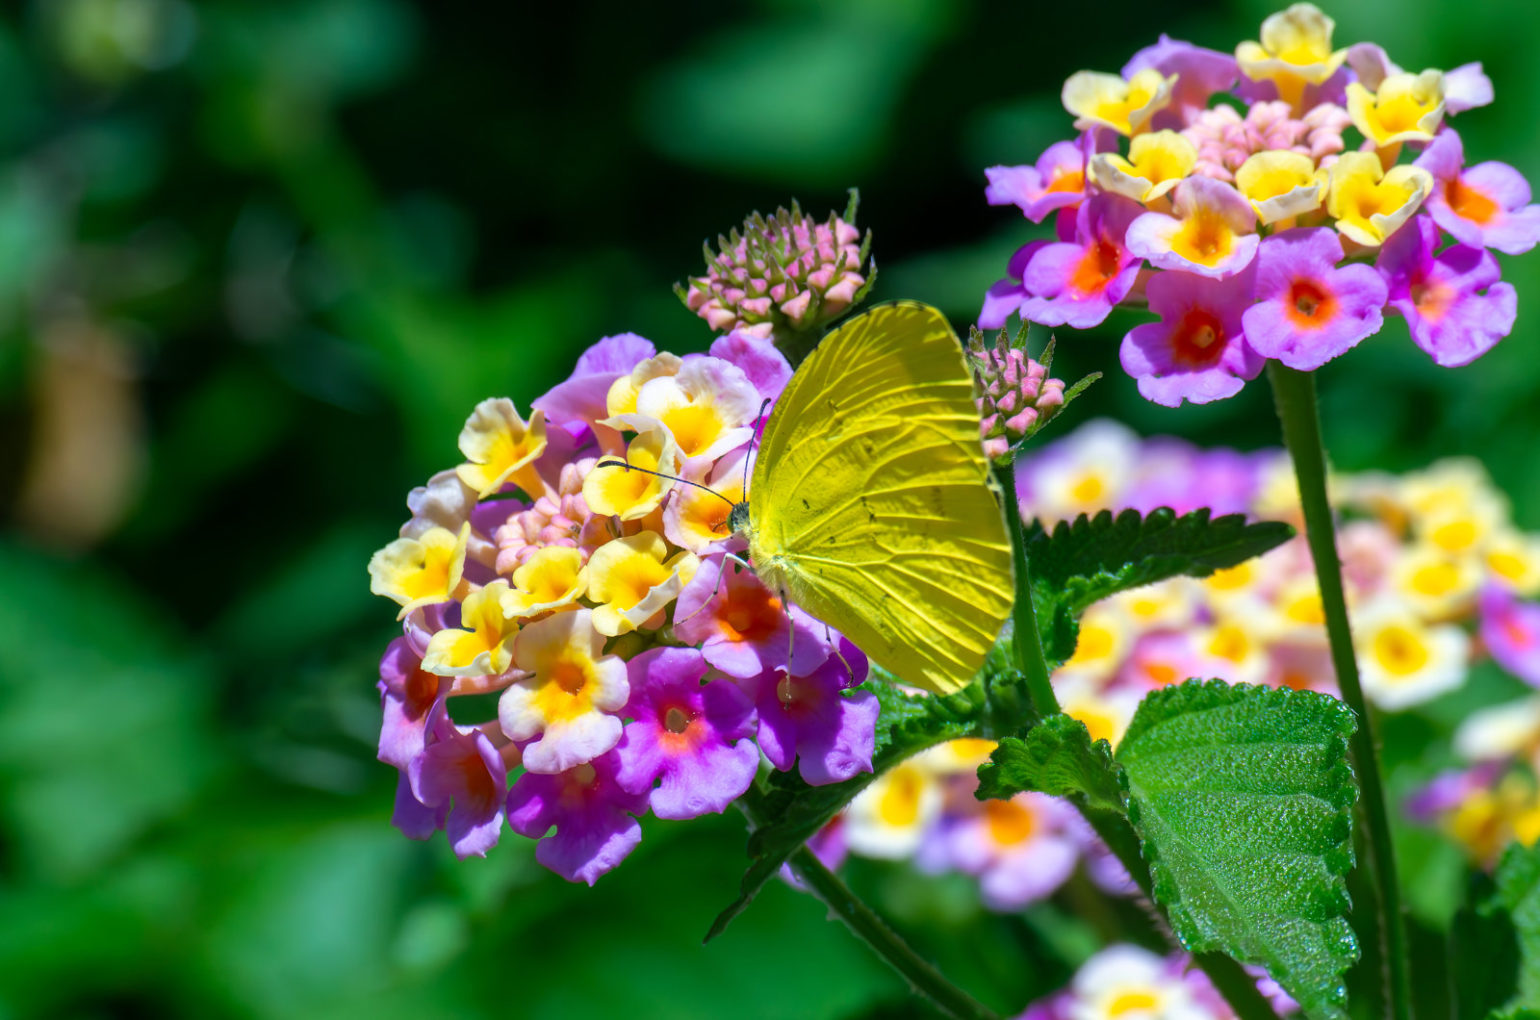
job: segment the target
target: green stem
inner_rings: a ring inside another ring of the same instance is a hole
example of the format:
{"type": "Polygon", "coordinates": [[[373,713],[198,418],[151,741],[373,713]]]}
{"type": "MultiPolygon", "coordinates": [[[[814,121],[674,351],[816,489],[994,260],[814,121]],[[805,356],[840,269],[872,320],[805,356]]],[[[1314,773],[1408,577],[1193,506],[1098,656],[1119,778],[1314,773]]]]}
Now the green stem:
{"type": "MultiPolygon", "coordinates": [[[[944,1013],[959,1020],[998,1020],[997,1015],[944,977],[934,965],[920,956],[835,874],[825,867],[807,847],[803,845],[789,858],[788,863],[793,872],[821,902],[876,954],[900,974],[912,989],[944,1013]]],[[[736,802],[753,827],[759,827],[761,798],[757,787],[752,787],[736,802]]]]}
{"type": "Polygon", "coordinates": [[[995,467],[995,477],[1002,490],[1004,507],[1012,543],[1017,594],[1013,610],[1013,641],[1016,660],[1024,675],[1034,709],[1044,718],[1062,711],[1052,687],[1035,609],[1027,555],[1025,530],[1016,496],[1014,468],[1010,465],[995,467]]]}
{"type": "Polygon", "coordinates": [[[1362,792],[1361,805],[1367,829],[1368,863],[1375,882],[1365,886],[1375,892],[1379,943],[1388,966],[1390,1015],[1398,1020],[1411,1017],[1408,945],[1401,912],[1398,881],[1373,721],[1362,692],[1346,607],[1332,513],[1327,494],[1325,458],[1313,375],[1269,361],[1268,369],[1284,439],[1294,464],[1310,548],[1321,597],[1332,658],[1342,700],[1355,712],[1358,722],[1349,745],[1362,792]]]}

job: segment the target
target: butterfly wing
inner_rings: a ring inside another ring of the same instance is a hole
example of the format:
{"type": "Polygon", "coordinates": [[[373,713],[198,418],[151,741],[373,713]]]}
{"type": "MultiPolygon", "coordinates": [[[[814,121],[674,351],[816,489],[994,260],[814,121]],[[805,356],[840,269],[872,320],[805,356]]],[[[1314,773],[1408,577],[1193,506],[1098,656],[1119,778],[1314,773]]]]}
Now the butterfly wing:
{"type": "Polygon", "coordinates": [[[839,630],[903,682],[943,694],[970,683],[1010,613],[1014,589],[1010,543],[982,448],[972,378],[957,338],[939,310],[907,302],[876,307],[826,336],[789,381],[764,432],[751,486],[750,550],[757,573],[811,614],[839,630]]]}

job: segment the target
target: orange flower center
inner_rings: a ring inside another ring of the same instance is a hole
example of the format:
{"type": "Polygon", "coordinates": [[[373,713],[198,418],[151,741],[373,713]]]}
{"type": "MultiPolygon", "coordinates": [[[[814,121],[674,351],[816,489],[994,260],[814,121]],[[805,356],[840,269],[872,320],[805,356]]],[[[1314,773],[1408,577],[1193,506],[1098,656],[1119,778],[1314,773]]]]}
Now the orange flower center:
{"type": "Polygon", "coordinates": [[[1485,194],[1463,182],[1461,178],[1457,177],[1448,183],[1445,195],[1448,206],[1459,216],[1475,223],[1484,225],[1492,221],[1500,211],[1498,205],[1485,194]]]}
{"type": "Polygon", "coordinates": [[[1223,325],[1212,312],[1201,308],[1195,308],[1188,311],[1177,324],[1171,338],[1173,360],[1179,365],[1191,368],[1209,367],[1218,361],[1225,349],[1227,339],[1223,325]]]}
{"type": "Polygon", "coordinates": [[[1120,270],[1120,251],[1117,245],[1102,238],[1082,256],[1071,275],[1070,284],[1072,289],[1082,296],[1102,293],[1120,270]]]}
{"type": "Polygon", "coordinates": [[[1336,296],[1317,285],[1313,280],[1297,279],[1291,285],[1285,307],[1286,316],[1297,327],[1303,329],[1317,329],[1325,325],[1335,317],[1337,306],[1336,296]]]}

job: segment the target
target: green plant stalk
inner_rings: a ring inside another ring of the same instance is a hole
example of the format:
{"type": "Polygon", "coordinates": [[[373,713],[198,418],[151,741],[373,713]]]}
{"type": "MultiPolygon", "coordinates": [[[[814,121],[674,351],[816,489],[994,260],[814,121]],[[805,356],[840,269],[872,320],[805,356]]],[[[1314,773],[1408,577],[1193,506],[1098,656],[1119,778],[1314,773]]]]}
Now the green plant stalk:
{"type": "MultiPolygon", "coordinates": [[[[1013,636],[1015,656],[1027,683],[1034,708],[1042,718],[1062,712],[1051,683],[1032,595],[1024,525],[1017,507],[1013,467],[996,467],[995,476],[1002,489],[1013,549],[1017,595],[1013,612],[1013,636]]],[[[1251,978],[1236,961],[1221,953],[1204,953],[1194,959],[1241,1020],[1278,1020],[1276,1015],[1251,978]]],[[[1152,877],[1140,852],[1138,837],[1125,817],[1107,811],[1093,810],[1077,800],[1075,804],[1092,828],[1116,856],[1148,902],[1154,903],[1152,877]]]]}
{"type": "MultiPolygon", "coordinates": [[[[827,869],[807,847],[803,845],[787,862],[793,872],[808,888],[855,935],[899,974],[914,991],[944,1013],[959,1020],[998,1020],[997,1015],[944,977],[934,965],[920,956],[837,876],[827,869]]],[[[756,784],[735,802],[754,828],[759,827],[762,796],[756,784]]]]}
{"type": "Polygon", "coordinates": [[[1409,1020],[1411,1008],[1408,944],[1400,906],[1399,887],[1372,718],[1362,692],[1347,613],[1333,520],[1326,485],[1326,470],[1314,376],[1270,360],[1268,370],[1286,446],[1292,458],[1325,618],[1332,659],[1342,699],[1359,718],[1349,746],[1360,785],[1370,868],[1374,881],[1366,887],[1375,891],[1379,943],[1388,968],[1388,997],[1391,1016],[1398,1020],[1409,1020]]]}
{"type": "Polygon", "coordinates": [[[1061,711],[1051,683],[1033,598],[1026,546],[1025,528],[1019,511],[1013,465],[996,465],[995,478],[1000,487],[1013,551],[1016,596],[1013,611],[1013,642],[1015,658],[1025,678],[1034,709],[1043,719],[1061,711]]]}

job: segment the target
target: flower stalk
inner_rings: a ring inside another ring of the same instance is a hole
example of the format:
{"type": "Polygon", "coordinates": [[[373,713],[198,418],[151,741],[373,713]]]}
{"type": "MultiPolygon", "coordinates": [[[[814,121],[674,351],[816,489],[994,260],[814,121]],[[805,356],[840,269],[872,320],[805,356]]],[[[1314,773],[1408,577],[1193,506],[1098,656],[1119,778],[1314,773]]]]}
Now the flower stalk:
{"type": "Polygon", "coordinates": [[[1334,524],[1326,486],[1326,471],[1314,376],[1272,361],[1267,367],[1285,442],[1293,463],[1325,618],[1333,666],[1343,700],[1359,719],[1349,747],[1359,782],[1372,883],[1365,884],[1377,901],[1373,906],[1381,957],[1388,962],[1388,1015],[1400,1020],[1410,1018],[1409,950],[1400,905],[1399,888],[1373,721],[1362,691],[1347,612],[1334,524]]]}

